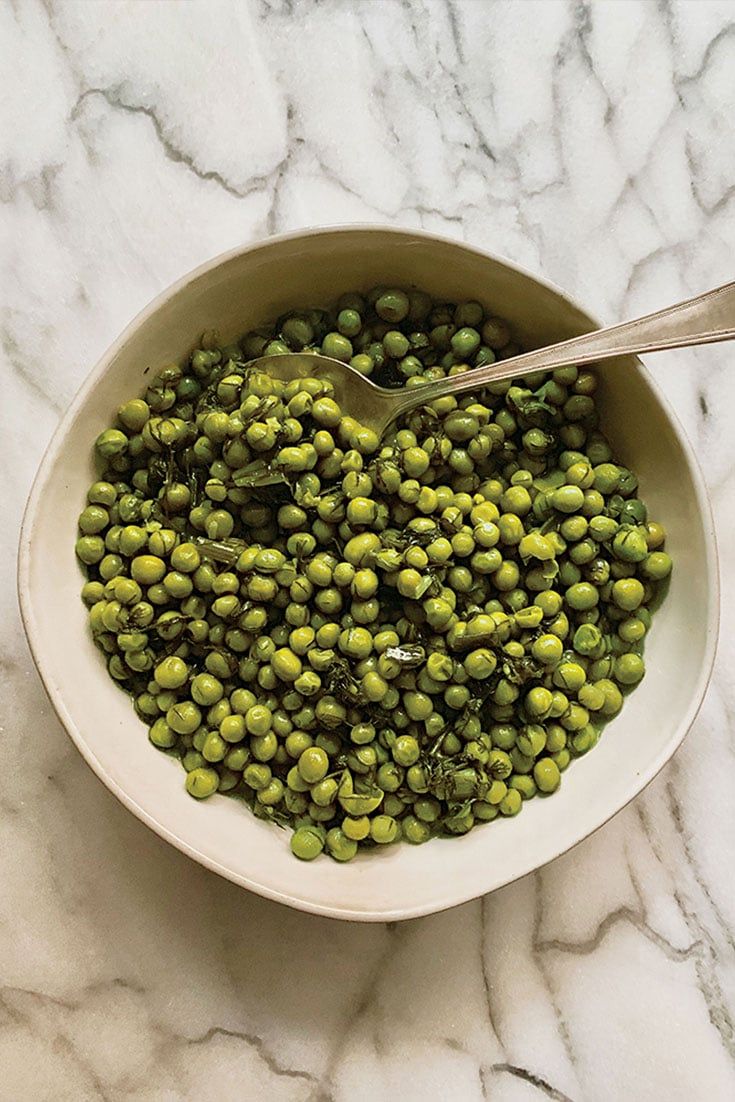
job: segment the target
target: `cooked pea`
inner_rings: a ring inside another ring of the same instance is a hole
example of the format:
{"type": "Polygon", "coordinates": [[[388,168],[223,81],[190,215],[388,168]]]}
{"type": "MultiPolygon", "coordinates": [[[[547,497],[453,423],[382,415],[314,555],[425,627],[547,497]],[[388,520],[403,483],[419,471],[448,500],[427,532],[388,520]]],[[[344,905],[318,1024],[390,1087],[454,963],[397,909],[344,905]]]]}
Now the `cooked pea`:
{"type": "Polygon", "coordinates": [[[487,648],[479,648],[470,652],[464,660],[464,667],[470,677],[480,680],[485,680],[493,674],[497,665],[497,659],[494,653],[487,648]]]}
{"type": "Polygon", "coordinates": [[[481,337],[479,332],[475,329],[469,326],[464,326],[456,331],[452,336],[450,341],[452,352],[461,360],[468,360],[476,353],[480,346],[481,342],[481,337]]]}
{"type": "Polygon", "coordinates": [[[553,701],[552,694],[549,690],[543,686],[536,686],[530,689],[526,695],[524,702],[526,711],[530,717],[544,718],[550,713],[553,701]]]}
{"type": "Polygon", "coordinates": [[[335,827],[328,831],[326,838],[326,846],[329,853],[334,859],[343,862],[351,860],[357,853],[358,845],[357,841],[351,838],[341,828],[335,827]]]}
{"type": "Polygon", "coordinates": [[[408,316],[410,305],[409,299],[405,292],[393,289],[383,291],[374,303],[375,313],[384,321],[396,323],[403,321],[408,316]]]}
{"type": "Polygon", "coordinates": [[[615,535],[612,542],[612,550],[616,558],[624,562],[635,563],[643,561],[648,555],[648,546],[646,536],[643,530],[634,527],[622,526],[615,535]]]}
{"type": "Polygon", "coordinates": [[[564,485],[552,493],[551,500],[554,509],[564,513],[571,514],[578,512],[581,508],[584,502],[584,494],[580,487],[576,485],[564,485]]]}
{"type": "Polygon", "coordinates": [[[540,791],[547,794],[555,791],[559,786],[561,780],[558,765],[550,758],[542,758],[534,765],[533,774],[534,780],[537,786],[540,791]]]}
{"type": "Polygon", "coordinates": [[[384,814],[379,814],[371,819],[370,834],[372,840],[379,844],[389,844],[396,840],[398,833],[398,824],[394,817],[384,814]]]}
{"type": "Polygon", "coordinates": [[[571,661],[566,661],[557,666],[553,675],[553,683],[560,688],[571,693],[577,692],[586,681],[586,676],[584,668],[579,663],[571,661]]]}
{"type": "Polygon", "coordinates": [[[272,712],[264,705],[256,704],[249,708],[244,718],[247,730],[251,735],[258,736],[266,734],[270,729],[272,725],[272,712]]]}
{"type": "Polygon", "coordinates": [[[507,817],[513,817],[521,811],[522,801],[521,793],[515,789],[510,788],[498,805],[500,814],[507,817]]]}
{"type": "Polygon", "coordinates": [[[161,660],[155,668],[154,673],[154,679],[159,686],[164,689],[176,689],[180,687],[187,681],[189,674],[189,667],[180,657],[172,656],[161,660]]]}
{"type": "Polygon", "coordinates": [[[640,656],[634,653],[626,653],[618,657],[615,662],[614,671],[615,679],[621,684],[626,685],[634,685],[642,679],[645,671],[644,661],[640,656]]]}
{"type": "Polygon", "coordinates": [[[563,645],[560,639],[555,635],[548,633],[539,636],[532,644],[532,656],[547,666],[553,666],[561,659],[563,651],[563,645]]]}
{"type": "Polygon", "coordinates": [[[220,777],[218,773],[214,768],[202,767],[194,769],[187,773],[186,782],[186,788],[189,794],[198,799],[205,799],[217,791],[220,783],[220,777]]]}
{"type": "Polygon", "coordinates": [[[325,842],[325,836],[322,830],[314,826],[302,826],[295,830],[291,838],[291,851],[297,857],[303,860],[313,860],[322,852],[325,842]]]}
{"type": "Polygon", "coordinates": [[[612,597],[616,606],[625,611],[635,611],[643,601],[645,592],[643,584],[636,578],[620,578],[612,584],[612,597]]]}
{"type": "MultiPolygon", "coordinates": [[[[641,571],[644,577],[654,581],[658,581],[668,577],[672,569],[672,561],[668,553],[661,551],[652,551],[643,561],[641,567],[641,571]]],[[[649,535],[648,542],[648,546],[651,547],[651,539],[649,535]]],[[[649,528],[654,527],[649,525],[649,528]]]]}
{"type": "Polygon", "coordinates": [[[202,717],[199,708],[193,703],[189,701],[182,701],[169,708],[166,714],[166,721],[172,729],[179,734],[193,734],[201,724],[202,717]]]}
{"type": "Polygon", "coordinates": [[[139,555],[132,559],[131,570],[132,578],[140,584],[149,586],[162,580],[166,572],[166,565],[162,558],[155,555],[139,555]]]}
{"type": "Polygon", "coordinates": [[[570,585],[565,594],[565,598],[570,608],[576,611],[585,611],[595,607],[599,601],[599,593],[596,587],[586,582],[579,582],[570,585]]]}
{"type": "Polygon", "coordinates": [[[316,746],[305,749],[298,759],[298,770],[301,777],[310,784],[320,781],[326,776],[329,766],[329,759],[325,751],[316,746]]]}
{"type": "Polygon", "coordinates": [[[399,765],[407,767],[415,764],[418,760],[420,752],[420,748],[417,741],[413,736],[407,735],[402,735],[397,738],[392,747],[392,752],[395,762],[399,765]]]}

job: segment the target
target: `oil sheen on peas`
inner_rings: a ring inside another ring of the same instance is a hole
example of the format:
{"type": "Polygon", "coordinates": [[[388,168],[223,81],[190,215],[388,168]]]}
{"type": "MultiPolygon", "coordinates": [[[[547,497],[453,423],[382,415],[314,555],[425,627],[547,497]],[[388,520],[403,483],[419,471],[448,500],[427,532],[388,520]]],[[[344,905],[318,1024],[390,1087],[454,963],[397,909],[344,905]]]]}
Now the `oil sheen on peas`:
{"type": "Polygon", "coordinates": [[[247,366],[252,358],[304,349],[337,357],[387,387],[416,386],[513,355],[518,349],[507,324],[478,302],[442,303],[419,291],[380,287],[344,295],[329,309],[297,310],[227,346],[207,332],[183,365],[165,365],[144,395],[127,400],[95,444],[101,472],[81,513],[76,552],[88,575],[82,592],[95,641],[106,656],[109,673],[131,696],[154,746],[181,760],[187,791],[198,800],[219,792],[242,796],[256,815],[291,829],[292,853],[307,861],[325,852],[339,862],[398,840],[419,845],[435,835],[462,835],[484,821],[517,815],[528,798],[555,792],[569,763],[595,746],[603,729],[644,674],[643,646],[658,593],[672,569],[662,525],[649,518],[633,473],[617,461],[598,425],[595,372],[569,367],[415,409],[384,442],[336,404],[330,382],[311,377],[285,384],[247,366]]]}

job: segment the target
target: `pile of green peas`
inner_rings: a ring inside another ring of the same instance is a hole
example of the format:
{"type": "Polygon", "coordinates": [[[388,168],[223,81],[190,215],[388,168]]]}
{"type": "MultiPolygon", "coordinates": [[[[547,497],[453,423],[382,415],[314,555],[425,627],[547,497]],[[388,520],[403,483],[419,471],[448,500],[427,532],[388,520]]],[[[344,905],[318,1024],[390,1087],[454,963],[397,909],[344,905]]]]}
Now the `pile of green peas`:
{"type": "Polygon", "coordinates": [[[385,386],[414,386],[516,354],[509,327],[477,302],[439,303],[421,291],[382,287],[342,296],[332,310],[297,310],[227,346],[208,332],[183,366],[164,366],[143,396],[125,402],[95,444],[102,469],[80,516],[76,554],[88,573],[82,592],[95,642],[106,654],[109,673],[131,696],[153,744],[181,760],[189,793],[200,800],[218,792],[242,796],[257,815],[292,829],[291,851],[306,861],[324,852],[343,862],[364,848],[466,833],[476,824],[518,814],[525,800],[555,791],[570,761],[590,750],[644,673],[643,645],[659,590],[672,568],[662,526],[649,518],[633,473],[616,461],[598,425],[595,372],[571,367],[431,402],[408,415],[384,442],[337,406],[330,382],[314,377],[284,383],[247,365],[252,358],[294,351],[319,352],[340,359],[385,386]]]}

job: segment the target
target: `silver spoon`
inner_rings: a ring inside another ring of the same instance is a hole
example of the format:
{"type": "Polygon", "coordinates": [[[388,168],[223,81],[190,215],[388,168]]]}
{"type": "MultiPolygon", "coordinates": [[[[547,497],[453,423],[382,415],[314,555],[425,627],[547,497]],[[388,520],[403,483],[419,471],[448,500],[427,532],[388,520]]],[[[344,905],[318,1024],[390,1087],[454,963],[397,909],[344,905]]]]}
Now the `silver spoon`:
{"type": "Polygon", "coordinates": [[[355,416],[363,426],[371,428],[381,437],[393,421],[410,410],[445,395],[477,390],[490,383],[575,364],[585,364],[613,357],[718,342],[735,338],[735,281],[698,296],[649,315],[592,332],[457,375],[406,388],[388,389],[376,385],[349,365],[332,358],[311,353],[292,353],[261,357],[249,363],[285,381],[308,376],[327,377],[335,387],[335,399],[343,411],[355,416]]]}

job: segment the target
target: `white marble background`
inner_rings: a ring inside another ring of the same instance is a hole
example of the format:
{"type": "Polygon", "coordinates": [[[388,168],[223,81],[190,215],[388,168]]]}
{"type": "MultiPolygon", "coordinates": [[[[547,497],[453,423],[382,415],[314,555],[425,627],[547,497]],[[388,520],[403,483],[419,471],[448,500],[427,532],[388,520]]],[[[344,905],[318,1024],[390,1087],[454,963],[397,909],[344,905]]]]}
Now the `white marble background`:
{"type": "Polygon", "coordinates": [[[610,322],[732,279],[735,238],[735,4],[728,2],[401,0],[268,0],[171,3],[5,0],[0,5],[1,454],[0,1099],[4,1102],[240,1100],[531,1102],[539,1098],[599,1102],[719,1102],[735,1097],[735,834],[734,453],[735,373],[729,348],[651,358],[699,451],[718,516],[724,582],[723,631],[716,676],[702,713],[682,750],[640,799],[574,852],[512,887],[446,914],[389,928],[352,926],[290,912],[221,881],[167,846],[127,813],[88,771],[49,709],[22,637],[13,588],[18,522],[34,471],[58,417],[97,357],[137,310],[176,276],[238,242],[307,224],[356,220],[422,225],[498,250],[560,282],[610,322]]]}

